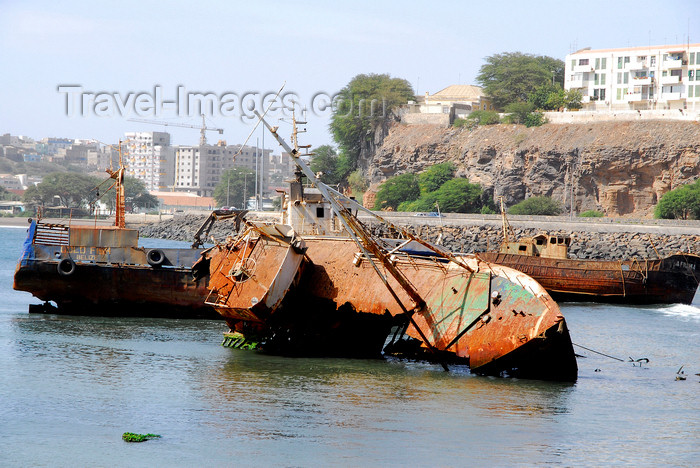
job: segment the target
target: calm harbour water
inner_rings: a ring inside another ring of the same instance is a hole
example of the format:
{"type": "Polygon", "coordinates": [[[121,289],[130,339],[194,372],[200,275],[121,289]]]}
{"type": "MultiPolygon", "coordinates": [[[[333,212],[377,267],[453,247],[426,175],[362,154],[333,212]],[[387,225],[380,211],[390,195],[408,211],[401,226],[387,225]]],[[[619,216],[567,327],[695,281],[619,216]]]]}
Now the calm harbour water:
{"type": "Polygon", "coordinates": [[[400,361],[286,358],[220,347],[223,322],[61,316],[27,314],[27,304],[39,302],[26,293],[12,291],[12,276],[26,230],[0,227],[0,466],[533,466],[552,465],[575,466],[699,466],[700,460],[700,363],[700,307],[683,305],[638,307],[585,304],[561,304],[574,342],[622,359],[649,357],[650,363],[637,367],[579,349],[579,378],[575,385],[474,376],[459,366],[447,374],[437,365],[400,361]],[[122,432],[157,433],[163,437],[137,445],[121,441],[122,432]],[[681,365],[688,380],[675,380],[681,365]]]}

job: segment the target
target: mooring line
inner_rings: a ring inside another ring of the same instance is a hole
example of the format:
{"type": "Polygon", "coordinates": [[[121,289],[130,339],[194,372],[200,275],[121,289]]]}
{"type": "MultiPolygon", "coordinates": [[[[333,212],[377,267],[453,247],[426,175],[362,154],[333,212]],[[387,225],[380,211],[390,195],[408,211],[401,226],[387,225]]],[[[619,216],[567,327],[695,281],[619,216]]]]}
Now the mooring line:
{"type": "Polygon", "coordinates": [[[621,362],[625,362],[624,360],[616,357],[612,356],[606,354],[583,346],[572,342],[572,344],[581,348],[600,355],[614,359],[621,362]]]}

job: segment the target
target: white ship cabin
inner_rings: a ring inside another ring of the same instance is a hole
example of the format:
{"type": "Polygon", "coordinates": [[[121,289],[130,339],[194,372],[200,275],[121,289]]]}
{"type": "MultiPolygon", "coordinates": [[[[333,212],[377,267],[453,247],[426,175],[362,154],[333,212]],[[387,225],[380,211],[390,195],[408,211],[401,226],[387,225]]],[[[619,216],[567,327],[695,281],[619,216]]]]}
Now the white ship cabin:
{"type": "Polygon", "coordinates": [[[566,259],[568,256],[568,249],[572,240],[569,236],[561,235],[549,235],[542,233],[530,238],[522,238],[515,242],[504,242],[501,247],[500,252],[510,254],[524,255],[537,257],[566,259]]]}
{"type": "MultiPolygon", "coordinates": [[[[310,187],[305,187],[297,180],[290,182],[290,193],[282,192],[282,223],[293,227],[296,232],[301,235],[348,236],[341,222],[332,210],[330,203],[326,201],[318,189],[310,187]]],[[[353,211],[353,215],[358,214],[353,211]]]]}

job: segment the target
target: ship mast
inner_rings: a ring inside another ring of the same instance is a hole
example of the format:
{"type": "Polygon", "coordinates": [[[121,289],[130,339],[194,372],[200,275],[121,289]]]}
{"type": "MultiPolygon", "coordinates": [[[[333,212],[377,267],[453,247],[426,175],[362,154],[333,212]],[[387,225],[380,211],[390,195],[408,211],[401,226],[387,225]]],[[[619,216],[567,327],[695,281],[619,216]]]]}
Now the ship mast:
{"type": "MultiPolygon", "coordinates": [[[[300,158],[298,142],[296,140],[296,122],[292,122],[295,128],[293,132],[295,143],[295,148],[290,147],[277,133],[277,127],[270,126],[259,113],[255,111],[257,116],[273,135],[278,142],[292,157],[297,167],[319,190],[323,196],[327,200],[352,239],[354,240],[389,292],[429,349],[433,352],[439,351],[424,334],[413,318],[413,314],[423,312],[426,307],[425,301],[416,289],[385,253],[381,247],[367,231],[365,227],[337,200],[341,198],[349,200],[343,195],[327,186],[319,180],[307,164],[300,158]],[[388,279],[375,262],[373,257],[379,260],[384,268],[397,282],[413,302],[413,306],[409,308],[404,304],[389,283],[388,279]]],[[[447,365],[441,361],[442,366],[447,370],[447,365]]]]}
{"type": "Polygon", "coordinates": [[[506,212],[504,204],[504,199],[501,195],[499,198],[502,221],[503,245],[507,245],[510,241],[511,243],[510,236],[514,237],[513,238],[513,242],[515,240],[515,236],[514,232],[507,219],[506,212]]]}
{"type": "Polygon", "coordinates": [[[116,199],[115,208],[115,222],[114,226],[118,228],[125,228],[125,202],[124,179],[124,169],[121,144],[121,139],[119,142],[119,165],[117,170],[106,169],[106,171],[115,182],[116,199]]]}

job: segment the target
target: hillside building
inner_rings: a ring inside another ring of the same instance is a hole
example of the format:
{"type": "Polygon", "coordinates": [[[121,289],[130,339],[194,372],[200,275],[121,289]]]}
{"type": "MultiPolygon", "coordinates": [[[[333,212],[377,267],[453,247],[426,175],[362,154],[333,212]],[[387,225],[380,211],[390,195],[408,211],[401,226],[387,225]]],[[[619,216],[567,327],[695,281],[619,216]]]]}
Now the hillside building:
{"type": "Polygon", "coordinates": [[[127,141],[123,146],[123,157],[126,168],[126,175],[137,178],[143,181],[148,191],[156,191],[170,189],[174,182],[174,149],[170,145],[170,134],[165,132],[130,132],[126,134],[127,141]]]}
{"type": "Polygon", "coordinates": [[[700,110],[700,43],[692,44],[672,45],[593,50],[586,48],[566,56],[565,65],[565,81],[564,86],[566,90],[576,89],[580,91],[583,97],[583,110],[654,110],[659,109],[700,110]]]}
{"type": "Polygon", "coordinates": [[[442,125],[449,125],[457,118],[466,118],[473,110],[494,110],[493,104],[480,87],[471,85],[451,85],[431,95],[427,92],[422,96],[417,96],[415,101],[409,101],[402,116],[402,121],[406,123],[432,123],[442,125]]]}
{"type": "Polygon", "coordinates": [[[257,159],[255,147],[245,146],[241,149],[241,145],[227,145],[222,140],[216,145],[188,146],[175,146],[175,176],[174,191],[190,192],[207,197],[212,196],[215,188],[218,184],[224,171],[237,167],[247,168],[257,174],[262,174],[263,197],[269,192],[269,170],[271,150],[257,149],[257,159]]]}

